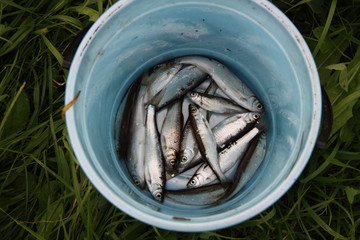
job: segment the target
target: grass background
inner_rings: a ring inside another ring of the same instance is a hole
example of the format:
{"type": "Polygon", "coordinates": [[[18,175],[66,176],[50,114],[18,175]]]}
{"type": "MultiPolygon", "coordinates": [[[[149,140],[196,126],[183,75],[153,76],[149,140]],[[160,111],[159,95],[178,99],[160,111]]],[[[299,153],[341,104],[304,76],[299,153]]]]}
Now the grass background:
{"type": "Polygon", "coordinates": [[[100,195],[84,175],[72,152],[61,112],[64,104],[64,92],[68,70],[62,67],[65,52],[77,33],[96,20],[116,0],[0,0],[0,239],[173,239],[360,239],[360,102],[360,0],[272,0],[294,23],[308,43],[317,64],[322,84],[328,93],[333,107],[334,124],[326,150],[315,150],[308,165],[297,183],[275,204],[261,214],[246,222],[220,231],[189,234],[166,231],[143,224],[119,211],[100,195]]]}

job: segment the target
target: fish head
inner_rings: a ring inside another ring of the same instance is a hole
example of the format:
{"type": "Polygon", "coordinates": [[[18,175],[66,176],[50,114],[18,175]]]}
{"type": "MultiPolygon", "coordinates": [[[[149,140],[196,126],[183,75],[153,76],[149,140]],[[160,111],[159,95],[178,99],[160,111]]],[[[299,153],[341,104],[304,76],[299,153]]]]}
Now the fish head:
{"type": "Polygon", "coordinates": [[[176,158],[177,160],[177,151],[175,149],[171,148],[167,149],[164,155],[166,164],[166,169],[170,171],[171,171],[175,170],[177,163],[176,158]]]}
{"type": "Polygon", "coordinates": [[[254,96],[252,97],[250,97],[249,100],[252,104],[252,109],[253,111],[261,113],[264,112],[264,108],[263,106],[258,99],[254,96]]]}
{"type": "Polygon", "coordinates": [[[141,187],[142,184],[140,178],[137,176],[132,175],[133,180],[135,184],[136,185],[140,187],[141,187]]]}
{"type": "Polygon", "coordinates": [[[187,184],[188,189],[189,188],[193,188],[198,187],[201,183],[203,179],[203,177],[201,175],[197,174],[195,174],[189,181],[187,184]]]}
{"type": "Polygon", "coordinates": [[[194,104],[189,104],[189,113],[192,115],[198,115],[196,114],[200,111],[199,110],[194,104]]]}
{"type": "Polygon", "coordinates": [[[196,102],[200,99],[200,94],[197,92],[191,91],[190,90],[187,94],[188,97],[192,100],[196,102]]]}
{"type": "Polygon", "coordinates": [[[180,153],[179,158],[179,167],[185,167],[190,161],[194,155],[193,151],[187,148],[182,152],[180,153]]]}
{"type": "Polygon", "coordinates": [[[160,202],[164,201],[163,200],[164,195],[163,194],[163,190],[160,186],[155,188],[151,191],[151,193],[156,200],[160,202]]]}
{"type": "Polygon", "coordinates": [[[251,120],[251,122],[256,121],[258,121],[261,117],[262,115],[259,113],[258,113],[252,112],[254,113],[249,113],[251,120]]]}

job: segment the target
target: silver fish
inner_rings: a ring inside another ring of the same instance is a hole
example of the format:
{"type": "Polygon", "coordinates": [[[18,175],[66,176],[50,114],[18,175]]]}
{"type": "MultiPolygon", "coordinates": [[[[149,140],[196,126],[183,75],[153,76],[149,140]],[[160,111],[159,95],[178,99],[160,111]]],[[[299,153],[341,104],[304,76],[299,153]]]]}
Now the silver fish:
{"type": "Polygon", "coordinates": [[[194,131],[195,137],[201,154],[204,158],[209,164],[218,178],[219,178],[220,182],[224,184],[228,182],[228,180],[222,171],[220,167],[216,143],[215,138],[207,121],[203,115],[195,105],[191,104],[189,106],[189,117],[191,125],[194,131]]]}
{"type": "Polygon", "coordinates": [[[166,190],[165,194],[166,198],[170,199],[174,202],[187,205],[196,206],[204,206],[213,204],[217,202],[217,199],[221,198],[225,193],[226,189],[220,184],[216,184],[212,185],[206,186],[199,188],[194,189],[178,190],[166,190]]]}
{"type": "Polygon", "coordinates": [[[183,64],[189,64],[193,65],[197,67],[201,70],[209,74],[217,84],[220,89],[232,100],[244,108],[254,112],[261,112],[264,110],[262,105],[251,90],[232,72],[226,67],[218,61],[204,57],[198,56],[188,56],[184,57],[176,58],[175,62],[183,64]]]}
{"type": "MultiPolygon", "coordinates": [[[[247,133],[242,137],[230,145],[230,146],[219,153],[219,164],[222,172],[227,173],[229,170],[238,165],[248,146],[250,142],[255,136],[259,134],[261,130],[255,127],[247,133]]],[[[188,188],[193,188],[203,186],[211,183],[217,178],[215,174],[207,163],[203,163],[199,168],[194,175],[187,184],[188,188]]]]}
{"type": "Polygon", "coordinates": [[[177,165],[176,160],[179,152],[180,146],[181,134],[183,123],[182,104],[182,100],[180,100],[175,102],[168,107],[167,113],[162,126],[161,133],[161,144],[163,155],[165,159],[165,169],[170,173],[174,171],[177,165]]]}
{"type": "Polygon", "coordinates": [[[156,106],[158,109],[163,107],[186,94],[188,91],[192,89],[198,85],[206,78],[207,74],[197,68],[193,66],[187,66],[178,72],[168,85],[151,100],[150,103],[156,106]]]}
{"type": "Polygon", "coordinates": [[[149,86],[152,82],[166,71],[173,66],[173,63],[170,63],[166,62],[157,65],[151,68],[146,70],[141,76],[141,85],[145,86],[149,86]]]}
{"type": "MultiPolygon", "coordinates": [[[[119,138],[118,145],[118,149],[119,157],[125,160],[128,156],[129,145],[130,141],[129,142],[130,134],[130,128],[132,120],[134,110],[134,106],[135,106],[138,100],[138,96],[140,95],[141,85],[141,79],[137,79],[132,85],[129,89],[124,99],[124,104],[119,110],[122,116],[121,117],[120,128],[119,133],[117,136],[118,140],[119,138]]],[[[120,119],[120,116],[116,117],[120,119]]]]}
{"type": "Polygon", "coordinates": [[[144,92],[144,87],[139,93],[134,107],[134,111],[131,117],[129,132],[129,147],[127,153],[128,157],[127,158],[127,166],[135,184],[141,188],[145,188],[145,167],[144,163],[145,155],[145,138],[146,132],[144,123],[145,115],[145,111],[143,103],[143,97],[142,93],[144,92]]]}
{"type": "MultiPolygon", "coordinates": [[[[245,134],[248,130],[254,126],[255,122],[262,116],[258,113],[253,113],[243,113],[234,115],[227,118],[218,123],[218,124],[211,129],[214,135],[217,146],[218,151],[222,150],[232,141],[234,141],[245,134]]],[[[196,165],[202,161],[202,155],[198,152],[194,157],[182,165],[182,168],[178,167],[179,173],[180,173],[196,165]]]]}
{"type": "Polygon", "coordinates": [[[161,202],[163,201],[163,192],[165,181],[165,174],[162,154],[158,134],[156,123],[155,114],[155,108],[152,104],[147,106],[146,125],[146,143],[145,166],[145,176],[147,185],[149,190],[155,199],[161,202]]]}
{"type": "Polygon", "coordinates": [[[198,146],[196,142],[195,135],[191,126],[189,118],[185,125],[182,136],[181,141],[180,147],[178,164],[177,168],[178,172],[183,172],[186,167],[187,170],[187,166],[189,163],[199,152],[198,146]]]}
{"type": "Polygon", "coordinates": [[[243,160],[238,167],[233,183],[233,187],[229,187],[227,190],[226,197],[230,198],[237,194],[251,179],[263,161],[265,157],[266,151],[266,134],[263,132],[259,137],[257,141],[253,143],[255,147],[249,151],[249,156],[244,156],[243,160]]]}
{"type": "Polygon", "coordinates": [[[187,97],[189,97],[195,104],[204,109],[208,111],[225,114],[237,113],[241,113],[248,112],[248,111],[241,107],[222,97],[220,97],[203,93],[200,93],[191,91],[187,93],[187,97]]]}
{"type": "Polygon", "coordinates": [[[256,122],[260,120],[261,114],[253,112],[249,112],[245,113],[242,113],[231,116],[223,120],[216,125],[212,129],[219,151],[226,147],[227,144],[237,139],[243,135],[254,126],[256,122]]]}
{"type": "Polygon", "coordinates": [[[166,184],[165,188],[168,190],[182,190],[187,189],[187,184],[201,164],[199,164],[195,166],[182,173],[175,176],[166,180],[166,184]]]}
{"type": "Polygon", "coordinates": [[[144,101],[147,105],[149,101],[165,87],[166,87],[177,74],[180,70],[182,68],[182,64],[169,64],[169,68],[168,69],[167,67],[165,71],[161,71],[165,68],[163,67],[159,68],[155,73],[152,73],[156,76],[152,77],[150,74],[150,79],[146,81],[151,82],[146,91],[144,97],[144,101]]]}

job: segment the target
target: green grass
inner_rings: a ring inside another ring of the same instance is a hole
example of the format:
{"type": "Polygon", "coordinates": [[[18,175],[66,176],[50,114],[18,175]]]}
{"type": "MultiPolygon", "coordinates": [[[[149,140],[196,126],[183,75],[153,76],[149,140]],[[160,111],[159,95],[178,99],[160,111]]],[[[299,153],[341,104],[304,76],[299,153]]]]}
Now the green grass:
{"type": "Polygon", "coordinates": [[[224,230],[191,234],[179,233],[157,229],[134,220],[115,208],[96,191],[83,173],[72,152],[61,112],[63,106],[65,85],[68,71],[61,66],[65,51],[76,34],[94,21],[115,1],[97,0],[72,1],[67,0],[0,0],[0,239],[173,239],[360,239],[360,51],[360,0],[273,0],[272,2],[288,15],[306,39],[317,63],[322,84],[328,93],[333,107],[334,123],[332,132],[325,150],[315,150],[308,165],[295,185],[275,204],[261,214],[246,222],[224,230]]]}

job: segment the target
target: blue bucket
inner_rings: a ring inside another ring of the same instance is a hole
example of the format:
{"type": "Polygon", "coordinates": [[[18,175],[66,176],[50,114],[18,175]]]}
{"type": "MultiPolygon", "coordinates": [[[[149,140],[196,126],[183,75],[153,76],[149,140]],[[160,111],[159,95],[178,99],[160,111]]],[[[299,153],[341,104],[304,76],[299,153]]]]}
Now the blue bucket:
{"type": "Polygon", "coordinates": [[[115,206],[129,215],[143,222],[165,229],[188,232],[213,230],[228,227],[250,219],[265,210],[281,197],[297,179],[308,161],[314,146],[319,130],[321,114],[321,91],[316,67],[310,52],[302,36],[284,14],[266,0],[171,0],[157,0],[147,1],[121,0],[115,4],[97,20],[86,35],[79,47],[70,70],[66,90],[66,102],[70,102],[80,90],[82,92],[75,105],[66,114],[66,122],[73,149],[82,168],[95,187],[115,206]],[[134,185],[123,159],[119,159],[117,152],[119,121],[118,111],[130,86],[141,74],[144,70],[164,61],[186,55],[200,55],[214,58],[226,65],[245,82],[253,90],[265,107],[268,122],[267,139],[268,148],[264,162],[252,180],[245,186],[244,190],[233,198],[213,207],[195,209],[191,207],[160,203],[134,185]]]}

